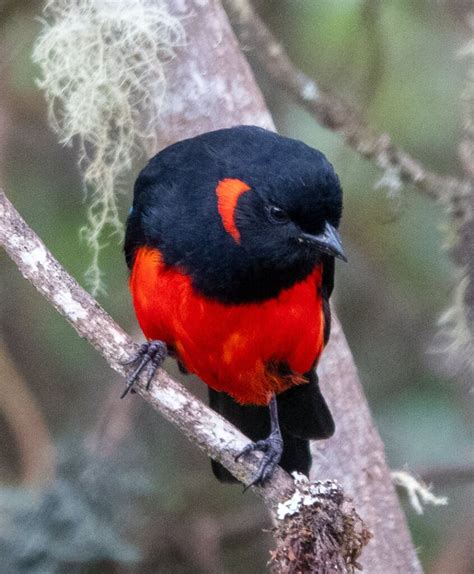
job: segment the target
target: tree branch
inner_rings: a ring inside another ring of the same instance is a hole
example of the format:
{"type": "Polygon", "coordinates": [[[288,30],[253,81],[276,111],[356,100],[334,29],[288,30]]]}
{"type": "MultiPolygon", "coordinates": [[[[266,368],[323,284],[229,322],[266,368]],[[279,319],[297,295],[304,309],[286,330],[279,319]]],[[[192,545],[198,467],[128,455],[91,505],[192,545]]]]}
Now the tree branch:
{"type": "MultiPolygon", "coordinates": [[[[249,0],[222,0],[230,14],[234,16],[237,32],[242,46],[252,48],[254,56],[273,81],[283,89],[315,118],[320,125],[344,136],[346,144],[363,157],[371,161],[388,176],[398,181],[409,183],[428,197],[442,203],[450,218],[456,234],[456,239],[450,243],[449,253],[464,279],[458,282],[452,307],[440,318],[442,339],[439,350],[445,354],[458,372],[474,373],[474,264],[473,247],[474,241],[474,166],[473,123],[471,115],[473,95],[472,64],[467,86],[463,95],[466,136],[460,147],[459,154],[464,170],[464,179],[440,175],[429,170],[419,161],[401,148],[395,145],[387,134],[379,134],[372,130],[354,108],[333,94],[325,91],[312,79],[295,66],[284,49],[257,14],[249,0]]],[[[468,14],[469,27],[474,28],[474,15],[468,14]]],[[[472,49],[470,43],[464,51],[472,58],[472,49]]]]}
{"type": "MultiPolygon", "coordinates": [[[[120,362],[129,357],[135,345],[132,340],[111,318],[100,306],[61,266],[47,249],[39,238],[24,221],[2,191],[0,191],[0,243],[22,273],[36,288],[69,322],[81,337],[86,339],[106,360],[113,370],[124,376],[127,372],[120,362]]],[[[219,461],[244,484],[250,483],[252,475],[257,470],[259,454],[251,460],[235,462],[235,456],[249,443],[247,439],[229,423],[194,397],[164,371],[160,370],[149,391],[144,390],[143,379],[137,386],[137,393],[176,426],[205,453],[219,461]]],[[[279,469],[265,488],[256,487],[256,491],[272,509],[293,492],[293,481],[283,470],[279,469]]]]}
{"type": "Polygon", "coordinates": [[[428,170],[417,160],[408,153],[393,143],[387,134],[378,134],[370,129],[354,108],[333,94],[326,92],[311,78],[295,66],[288,56],[285,50],[255,11],[249,0],[223,0],[223,4],[234,18],[237,32],[240,42],[244,47],[252,49],[252,53],[273,81],[283,89],[313,116],[321,126],[344,135],[346,143],[363,157],[373,161],[377,167],[385,172],[389,169],[395,170],[401,180],[412,184],[425,194],[433,199],[441,200],[449,195],[465,199],[474,192],[472,182],[439,175],[428,170]]]}

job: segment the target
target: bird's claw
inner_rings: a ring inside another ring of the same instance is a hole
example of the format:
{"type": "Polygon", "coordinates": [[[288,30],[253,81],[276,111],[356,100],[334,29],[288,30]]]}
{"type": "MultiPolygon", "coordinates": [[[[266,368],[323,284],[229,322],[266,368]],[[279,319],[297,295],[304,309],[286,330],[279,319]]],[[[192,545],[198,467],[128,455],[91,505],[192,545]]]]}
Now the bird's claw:
{"type": "Polygon", "coordinates": [[[276,467],[280,461],[283,453],[283,441],[279,432],[271,435],[266,439],[257,441],[246,446],[235,458],[236,462],[241,457],[258,450],[264,453],[264,456],[260,463],[260,465],[251,482],[244,487],[244,492],[249,488],[256,485],[261,486],[271,477],[276,467]]]}
{"type": "Polygon", "coordinates": [[[167,348],[164,342],[156,340],[147,342],[141,345],[137,352],[130,358],[120,363],[125,366],[139,362],[135,369],[127,378],[126,383],[126,387],[121,396],[123,399],[129,392],[134,393],[133,387],[139,376],[146,367],[147,373],[147,380],[146,389],[148,390],[156,370],[161,366],[168,354],[167,348]]]}

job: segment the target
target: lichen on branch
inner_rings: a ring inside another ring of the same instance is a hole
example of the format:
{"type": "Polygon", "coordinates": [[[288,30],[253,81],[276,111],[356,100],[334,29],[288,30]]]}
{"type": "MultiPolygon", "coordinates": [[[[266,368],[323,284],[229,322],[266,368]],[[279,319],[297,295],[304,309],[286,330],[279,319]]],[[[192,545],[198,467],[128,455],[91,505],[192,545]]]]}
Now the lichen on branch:
{"type": "Polygon", "coordinates": [[[443,506],[448,504],[448,499],[443,496],[437,496],[432,492],[430,487],[426,485],[423,481],[417,478],[407,470],[397,470],[391,472],[392,480],[395,485],[405,489],[409,500],[410,504],[417,514],[422,515],[423,513],[423,505],[443,506]]]}
{"type": "Polygon", "coordinates": [[[179,19],[169,13],[166,3],[162,0],[129,0],[125,3],[108,0],[49,0],[46,4],[42,30],[34,47],[33,58],[40,68],[39,86],[44,90],[48,106],[49,122],[63,144],[77,143],[79,151],[79,162],[89,203],[86,224],[80,231],[92,252],[92,261],[86,275],[94,295],[104,289],[99,265],[99,255],[108,237],[123,234],[117,206],[117,195],[122,180],[130,171],[133,159],[152,143],[156,120],[166,87],[165,65],[173,56],[175,47],[184,43],[184,30],[179,19]]]}
{"type": "Polygon", "coordinates": [[[289,500],[279,504],[277,511],[278,522],[274,530],[277,547],[271,554],[270,566],[273,573],[297,574],[307,572],[316,572],[320,574],[351,573],[362,568],[358,561],[364,547],[373,536],[355,510],[351,500],[345,497],[342,487],[335,481],[311,482],[303,475],[294,472],[296,490],[289,500]]]}

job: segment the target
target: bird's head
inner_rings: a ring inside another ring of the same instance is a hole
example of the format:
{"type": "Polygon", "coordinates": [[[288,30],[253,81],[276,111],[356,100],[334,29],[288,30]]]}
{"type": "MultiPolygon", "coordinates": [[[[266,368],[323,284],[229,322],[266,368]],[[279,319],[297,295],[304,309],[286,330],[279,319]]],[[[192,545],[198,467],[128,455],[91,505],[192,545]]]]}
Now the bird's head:
{"type": "Polygon", "coordinates": [[[338,178],[332,166],[322,153],[309,147],[301,142],[255,128],[237,128],[245,130],[255,130],[252,140],[245,141],[250,134],[244,131],[244,141],[240,141],[231,154],[232,164],[228,168],[228,173],[234,176],[220,179],[215,190],[219,215],[224,229],[233,242],[251,258],[266,267],[281,268],[309,262],[316,264],[325,254],[347,261],[337,230],[342,212],[342,192],[338,178]],[[260,147],[256,150],[255,138],[260,147]]]}

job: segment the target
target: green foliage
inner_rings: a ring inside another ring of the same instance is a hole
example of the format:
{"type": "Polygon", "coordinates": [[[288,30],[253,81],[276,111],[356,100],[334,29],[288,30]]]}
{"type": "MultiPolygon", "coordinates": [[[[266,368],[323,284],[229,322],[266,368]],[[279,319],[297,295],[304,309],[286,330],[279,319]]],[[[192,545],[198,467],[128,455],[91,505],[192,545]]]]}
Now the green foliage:
{"type": "Polygon", "coordinates": [[[126,541],[123,525],[126,516],[128,529],[137,524],[135,507],[139,498],[148,492],[150,486],[143,477],[140,465],[136,465],[136,456],[127,455],[127,450],[123,450],[120,458],[97,457],[74,445],[65,444],[61,450],[58,475],[54,483],[40,491],[21,488],[1,488],[0,493],[0,505],[3,523],[0,545],[0,560],[2,571],[11,573],[50,574],[68,571],[72,568],[82,572],[84,567],[109,561],[125,564],[137,562],[140,558],[140,553],[134,545],[126,541]]]}

